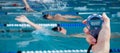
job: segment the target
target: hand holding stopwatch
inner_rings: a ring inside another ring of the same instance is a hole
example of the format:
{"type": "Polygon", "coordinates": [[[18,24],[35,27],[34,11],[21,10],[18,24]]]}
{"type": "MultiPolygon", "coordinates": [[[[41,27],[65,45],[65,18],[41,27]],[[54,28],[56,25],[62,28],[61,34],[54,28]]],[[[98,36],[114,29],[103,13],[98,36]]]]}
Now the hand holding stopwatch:
{"type": "Polygon", "coordinates": [[[97,40],[98,35],[100,30],[101,30],[103,20],[101,15],[93,14],[94,15],[90,15],[87,19],[87,27],[91,35],[97,40]]]}
{"type": "MultiPolygon", "coordinates": [[[[90,15],[87,19],[87,27],[91,35],[97,40],[98,36],[102,26],[103,21],[102,16],[97,14],[92,14],[94,15],[90,15]]],[[[88,49],[87,53],[90,53],[90,50],[92,46],[91,44],[90,47],[88,49]]]]}

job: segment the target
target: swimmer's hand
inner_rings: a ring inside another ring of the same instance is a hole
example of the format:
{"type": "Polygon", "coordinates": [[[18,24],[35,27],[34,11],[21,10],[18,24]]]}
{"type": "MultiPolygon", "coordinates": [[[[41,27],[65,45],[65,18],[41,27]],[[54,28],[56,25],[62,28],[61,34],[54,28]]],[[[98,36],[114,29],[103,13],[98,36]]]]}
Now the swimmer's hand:
{"type": "Polygon", "coordinates": [[[31,12],[35,11],[31,8],[32,7],[27,6],[25,6],[26,11],[31,12]]]}
{"type": "Polygon", "coordinates": [[[24,22],[30,25],[36,29],[37,30],[41,29],[42,27],[36,24],[29,20],[26,16],[22,15],[20,16],[16,16],[18,17],[14,19],[17,20],[19,22],[24,22]]]}
{"type": "Polygon", "coordinates": [[[20,16],[18,16],[14,19],[20,22],[29,22],[30,21],[26,16],[22,15],[20,16]]]}
{"type": "MultiPolygon", "coordinates": [[[[84,31],[87,36],[86,35],[86,39],[89,44],[93,44],[93,45],[92,49],[93,53],[109,53],[110,45],[110,34],[111,36],[110,27],[110,20],[104,12],[102,15],[104,22],[103,21],[101,32],[100,30],[99,35],[97,41],[92,35],[91,36],[88,29],[86,28],[84,28],[84,31]]],[[[86,20],[84,20],[83,22],[85,25],[86,21],[86,20]]]]}

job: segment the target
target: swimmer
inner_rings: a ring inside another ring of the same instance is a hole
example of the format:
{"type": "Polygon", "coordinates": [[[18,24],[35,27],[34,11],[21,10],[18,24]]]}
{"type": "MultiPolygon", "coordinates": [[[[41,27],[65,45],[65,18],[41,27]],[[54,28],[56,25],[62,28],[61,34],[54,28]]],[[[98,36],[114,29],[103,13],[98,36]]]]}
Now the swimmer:
{"type": "MultiPolygon", "coordinates": [[[[24,47],[31,43],[31,42],[39,41],[39,40],[45,40],[46,36],[59,36],[60,35],[60,37],[66,37],[66,36],[63,36],[66,35],[67,31],[65,28],[61,27],[59,25],[53,28],[50,30],[46,28],[38,25],[29,20],[28,18],[25,16],[24,15],[18,16],[14,19],[17,20],[18,22],[24,22],[32,26],[33,28],[35,28],[36,30],[32,32],[32,36],[34,39],[31,39],[31,40],[26,40],[26,41],[19,42],[17,44],[19,47],[24,47]],[[42,35],[43,37],[40,36],[42,35]],[[58,32],[56,33],[56,32],[58,32]],[[43,35],[45,35],[43,36],[43,35]],[[61,36],[61,35],[63,35],[61,36]],[[44,36],[45,36],[45,37],[44,36]]],[[[74,37],[74,35],[69,37],[74,37]]],[[[48,38],[47,38],[48,39],[48,38]]]]}
{"type": "Polygon", "coordinates": [[[25,5],[26,12],[27,11],[29,12],[34,11],[29,5],[27,1],[28,0],[23,0],[23,2],[25,5]]]}
{"type": "MultiPolygon", "coordinates": [[[[47,14],[43,16],[44,19],[48,19],[48,20],[56,20],[56,21],[66,21],[66,22],[69,22],[70,21],[72,22],[73,20],[70,20],[68,18],[82,18],[80,16],[73,16],[73,15],[61,15],[61,14],[57,14],[53,16],[49,14],[47,14]]],[[[75,20],[74,21],[75,21],[75,20]]]]}
{"type": "MultiPolygon", "coordinates": [[[[37,30],[41,30],[45,29],[45,28],[38,25],[29,20],[26,16],[22,15],[20,16],[16,16],[18,17],[14,19],[20,22],[24,22],[27,23],[33,27],[37,30]]],[[[66,33],[66,28],[65,30],[62,26],[61,28],[58,24],[58,26],[51,29],[52,31],[59,32],[65,35],[66,33]]],[[[48,30],[47,29],[47,31],[48,31],[48,30]]]]}
{"type": "MultiPolygon", "coordinates": [[[[26,11],[31,12],[32,11],[36,11],[32,9],[28,3],[27,0],[22,0],[25,5],[25,7],[26,11]]],[[[28,0],[31,1],[38,3],[53,3],[53,1],[51,0],[28,0]]]]}
{"type": "MultiPolygon", "coordinates": [[[[55,27],[50,30],[45,30],[47,29],[43,27],[36,24],[29,20],[26,16],[22,15],[20,16],[18,16],[14,19],[17,20],[19,22],[24,22],[30,25],[37,30],[42,30],[40,31],[44,30],[42,31],[48,31],[45,33],[49,32],[47,33],[51,33],[51,31],[56,32],[58,32],[64,35],[68,34],[67,33],[67,30],[59,25],[59,24],[55,27]]],[[[69,36],[73,37],[83,37],[83,35],[79,34],[73,34],[69,36]]],[[[51,35],[55,36],[52,34],[51,34],[51,35]]],[[[85,36],[84,35],[84,37],[85,37],[85,36]]]]}
{"type": "MultiPolygon", "coordinates": [[[[84,31],[87,36],[86,35],[86,39],[89,44],[93,44],[93,45],[92,49],[93,53],[109,53],[110,47],[110,38],[111,34],[110,27],[110,20],[106,14],[107,13],[103,13],[102,15],[104,22],[102,25],[102,28],[100,32],[99,33],[98,40],[97,40],[91,35],[90,34],[88,29],[86,28],[84,28],[84,31]]],[[[84,20],[83,22],[85,25],[86,21],[86,20],[84,20]]]]}

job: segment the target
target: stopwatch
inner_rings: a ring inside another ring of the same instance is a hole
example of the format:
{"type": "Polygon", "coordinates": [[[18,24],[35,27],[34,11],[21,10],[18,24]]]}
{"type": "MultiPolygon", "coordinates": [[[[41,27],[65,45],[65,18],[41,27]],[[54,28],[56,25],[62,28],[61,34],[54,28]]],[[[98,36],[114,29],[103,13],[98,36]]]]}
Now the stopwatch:
{"type": "MultiPolygon", "coordinates": [[[[101,15],[97,14],[93,14],[89,16],[88,16],[87,20],[87,24],[86,24],[89,31],[92,36],[97,40],[99,33],[102,27],[103,20],[101,15]]],[[[87,53],[90,53],[90,49],[91,49],[93,45],[91,44],[88,49],[87,53]]]]}
{"type": "Polygon", "coordinates": [[[102,27],[103,20],[101,15],[97,14],[93,14],[89,16],[88,15],[87,22],[87,27],[91,35],[96,39],[97,39],[99,33],[102,27]]]}

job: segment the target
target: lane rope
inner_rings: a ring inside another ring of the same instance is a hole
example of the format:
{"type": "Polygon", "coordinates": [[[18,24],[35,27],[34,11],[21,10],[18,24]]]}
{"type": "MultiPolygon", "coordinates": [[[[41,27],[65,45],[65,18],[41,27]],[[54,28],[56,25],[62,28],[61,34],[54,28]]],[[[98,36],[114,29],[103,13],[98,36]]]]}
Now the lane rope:
{"type": "MultiPolygon", "coordinates": [[[[0,24],[0,27],[30,27],[30,25],[28,24],[0,24]]],[[[80,26],[84,27],[85,25],[81,23],[71,24],[67,24],[63,23],[65,24],[59,24],[60,26],[64,27],[69,26],[67,27],[72,26],[78,27],[76,26],[80,27],[80,26]]],[[[58,25],[58,24],[37,24],[40,26],[50,26],[54,27],[58,25]]]]}
{"type": "MultiPolygon", "coordinates": [[[[1,53],[86,53],[87,51],[87,49],[77,49],[73,50],[35,50],[37,51],[33,50],[35,51],[29,50],[31,51],[27,50],[29,51],[14,51],[6,52],[8,51],[2,52],[0,52],[1,53]]],[[[120,52],[120,48],[114,48],[109,50],[111,51],[109,52],[115,52],[119,53],[120,52]]],[[[92,51],[93,50],[89,51],[92,52],[92,51]]]]}
{"type": "Polygon", "coordinates": [[[7,15],[11,15],[22,14],[42,14],[42,12],[7,12],[7,15]]]}

